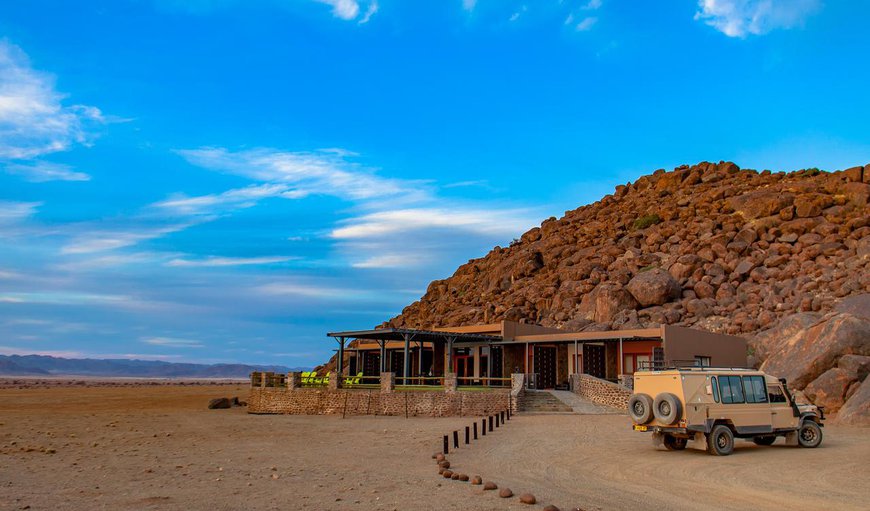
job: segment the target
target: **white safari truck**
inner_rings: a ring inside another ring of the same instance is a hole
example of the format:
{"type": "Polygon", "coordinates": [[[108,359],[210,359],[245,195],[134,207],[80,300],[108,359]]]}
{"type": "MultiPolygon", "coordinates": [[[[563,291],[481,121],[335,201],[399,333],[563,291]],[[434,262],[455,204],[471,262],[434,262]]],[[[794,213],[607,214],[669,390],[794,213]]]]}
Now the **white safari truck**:
{"type": "Polygon", "coordinates": [[[785,381],[755,370],[726,368],[695,367],[653,371],[634,372],[634,392],[629,401],[628,407],[634,430],[652,433],[655,446],[662,445],[669,450],[683,450],[692,439],[694,448],[701,448],[714,455],[728,455],[733,451],[735,438],[749,439],[759,445],[772,445],[781,435],[787,444],[813,448],[822,443],[823,408],[805,404],[796,404],[787,387],[785,381]]]}

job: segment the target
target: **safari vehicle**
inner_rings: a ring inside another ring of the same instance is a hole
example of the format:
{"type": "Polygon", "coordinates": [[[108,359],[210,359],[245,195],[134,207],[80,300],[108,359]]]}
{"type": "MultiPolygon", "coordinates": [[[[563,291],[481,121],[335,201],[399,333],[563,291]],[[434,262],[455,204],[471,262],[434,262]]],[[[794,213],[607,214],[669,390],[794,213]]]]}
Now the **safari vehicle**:
{"type": "Polygon", "coordinates": [[[628,409],[636,431],[652,432],[654,444],[672,450],[683,450],[692,439],[694,448],[706,449],[712,455],[729,455],[733,451],[735,438],[749,439],[758,445],[768,446],[774,443],[777,437],[784,436],[787,444],[811,448],[817,447],[822,442],[823,409],[814,405],[796,404],[784,381],[756,370],[727,368],[693,367],[652,371],[639,371],[634,373],[634,394],[629,398],[628,409]]]}

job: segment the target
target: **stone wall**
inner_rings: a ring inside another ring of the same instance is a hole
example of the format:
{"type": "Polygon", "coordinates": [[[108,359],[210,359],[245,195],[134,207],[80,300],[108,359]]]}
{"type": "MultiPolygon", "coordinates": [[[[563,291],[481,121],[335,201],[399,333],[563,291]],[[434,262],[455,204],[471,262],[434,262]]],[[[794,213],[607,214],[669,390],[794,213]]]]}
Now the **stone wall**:
{"type": "Polygon", "coordinates": [[[321,388],[317,389],[307,388],[289,389],[285,388],[253,387],[248,402],[248,413],[260,414],[337,415],[374,415],[442,417],[455,416],[484,416],[506,410],[512,398],[508,389],[494,389],[490,391],[460,392],[426,391],[399,391],[384,393],[376,389],[368,390],[336,389],[321,388]]]}
{"type": "Polygon", "coordinates": [[[632,391],[620,385],[585,374],[571,374],[573,391],[580,396],[596,403],[624,410],[627,410],[628,401],[632,391]]]}

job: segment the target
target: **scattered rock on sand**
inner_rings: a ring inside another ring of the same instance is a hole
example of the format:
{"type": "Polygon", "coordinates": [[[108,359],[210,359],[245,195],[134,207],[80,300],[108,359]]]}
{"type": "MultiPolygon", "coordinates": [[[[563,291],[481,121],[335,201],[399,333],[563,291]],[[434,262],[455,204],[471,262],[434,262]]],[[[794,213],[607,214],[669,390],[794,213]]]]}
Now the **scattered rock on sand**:
{"type": "Polygon", "coordinates": [[[443,477],[448,479],[452,478],[453,472],[449,470],[444,470],[444,471],[442,474],[443,477]]]}
{"type": "Polygon", "coordinates": [[[529,493],[525,493],[520,496],[520,502],[524,504],[527,504],[532,505],[536,503],[536,499],[535,496],[529,493]]]}
{"type": "Polygon", "coordinates": [[[558,507],[554,505],[549,505],[545,507],[543,511],[560,511],[558,507]]]}
{"type": "Polygon", "coordinates": [[[474,485],[481,485],[482,483],[482,478],[479,476],[476,475],[471,478],[471,484],[474,485]]]}
{"type": "Polygon", "coordinates": [[[488,481],[484,483],[484,485],[483,489],[486,490],[494,490],[498,489],[498,487],[494,482],[488,481]]]}
{"type": "Polygon", "coordinates": [[[509,498],[513,496],[513,492],[508,488],[502,488],[499,492],[499,497],[504,498],[509,498]]]}
{"type": "Polygon", "coordinates": [[[453,473],[451,477],[452,480],[459,480],[459,474],[457,473],[453,473]]]}
{"type": "Polygon", "coordinates": [[[465,482],[469,481],[469,476],[466,474],[459,474],[458,480],[465,482]]]}
{"type": "Polygon", "coordinates": [[[439,466],[446,469],[450,467],[450,462],[446,460],[443,460],[439,462],[439,466]]]}
{"type": "Polygon", "coordinates": [[[224,397],[220,398],[216,398],[209,401],[208,408],[211,409],[228,409],[232,407],[231,399],[224,397]]]}

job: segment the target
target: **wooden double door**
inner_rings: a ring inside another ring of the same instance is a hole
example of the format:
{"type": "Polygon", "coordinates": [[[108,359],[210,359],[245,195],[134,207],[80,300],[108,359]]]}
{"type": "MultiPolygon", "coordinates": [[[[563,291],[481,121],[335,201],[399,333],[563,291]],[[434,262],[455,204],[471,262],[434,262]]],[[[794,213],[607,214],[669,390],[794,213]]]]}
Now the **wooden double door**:
{"type": "Polygon", "coordinates": [[[536,378],[536,387],[539,389],[547,389],[556,387],[556,347],[535,346],[533,355],[534,359],[536,378]]]}

